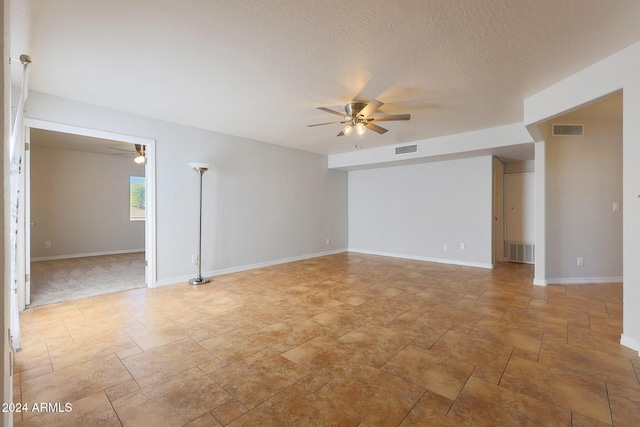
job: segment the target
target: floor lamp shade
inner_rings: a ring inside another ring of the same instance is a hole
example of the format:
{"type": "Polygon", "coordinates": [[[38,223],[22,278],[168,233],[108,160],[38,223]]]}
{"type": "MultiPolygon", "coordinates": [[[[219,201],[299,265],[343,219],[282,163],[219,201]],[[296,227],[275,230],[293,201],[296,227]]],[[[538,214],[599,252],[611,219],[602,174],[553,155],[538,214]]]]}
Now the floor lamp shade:
{"type": "Polygon", "coordinates": [[[188,281],[191,285],[197,285],[210,282],[210,278],[203,278],[201,273],[202,259],[201,255],[202,239],[202,175],[209,169],[210,165],[206,163],[189,163],[189,166],[199,174],[199,213],[198,244],[198,253],[197,264],[198,268],[197,275],[198,276],[188,281]]]}

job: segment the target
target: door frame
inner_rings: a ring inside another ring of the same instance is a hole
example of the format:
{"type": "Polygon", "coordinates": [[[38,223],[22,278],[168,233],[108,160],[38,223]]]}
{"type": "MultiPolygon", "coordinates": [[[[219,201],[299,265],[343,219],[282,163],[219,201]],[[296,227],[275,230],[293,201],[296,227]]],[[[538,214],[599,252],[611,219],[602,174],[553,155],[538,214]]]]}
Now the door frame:
{"type": "Polygon", "coordinates": [[[503,161],[497,157],[493,155],[492,166],[493,194],[492,200],[492,264],[495,269],[496,263],[505,261],[504,250],[505,226],[504,217],[505,217],[504,196],[504,172],[505,166],[503,161]]]}
{"type": "MultiPolygon", "coordinates": [[[[145,182],[146,186],[145,195],[146,210],[145,231],[145,279],[147,287],[155,287],[157,280],[156,214],[156,178],[155,155],[155,140],[151,139],[105,131],[34,119],[24,118],[24,142],[30,142],[30,128],[38,129],[103,139],[108,139],[127,143],[144,145],[147,162],[145,166],[145,182]]],[[[18,295],[19,309],[24,310],[26,305],[30,303],[30,283],[29,279],[30,251],[30,245],[27,239],[30,234],[30,194],[26,193],[24,199],[24,208],[21,213],[22,225],[18,238],[24,239],[22,246],[26,251],[20,251],[19,255],[24,261],[25,274],[18,274],[18,295]]],[[[30,187],[30,156],[26,154],[24,144],[22,150],[24,162],[24,188],[27,193],[30,187]]]]}

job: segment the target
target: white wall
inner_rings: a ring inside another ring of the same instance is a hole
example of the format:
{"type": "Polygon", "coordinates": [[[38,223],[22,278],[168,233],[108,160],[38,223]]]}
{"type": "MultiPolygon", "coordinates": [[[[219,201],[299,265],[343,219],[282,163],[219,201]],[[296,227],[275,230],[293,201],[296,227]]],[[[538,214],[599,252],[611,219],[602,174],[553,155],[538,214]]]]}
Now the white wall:
{"type": "Polygon", "coordinates": [[[622,195],[622,122],[585,121],[578,112],[561,119],[565,122],[585,123],[585,137],[549,137],[546,142],[547,191],[547,206],[546,221],[547,227],[547,283],[618,282],[622,281],[622,214],[623,210],[622,195]],[[577,267],[577,257],[583,257],[585,266],[577,267]],[[613,202],[619,203],[620,211],[613,211],[613,202]]]}
{"type": "MultiPolygon", "coordinates": [[[[524,121],[531,133],[539,140],[540,133],[536,126],[540,123],[581,106],[589,102],[622,90],[623,94],[623,191],[622,195],[623,217],[623,330],[621,338],[622,344],[640,351],[640,252],[640,163],[640,77],[640,41],[627,48],[524,100],[524,121]]],[[[544,283],[548,274],[536,265],[536,283],[544,283]]],[[[536,220],[542,231],[546,230],[545,219],[537,210],[536,220]]],[[[543,168],[536,158],[536,170],[539,176],[543,168]]],[[[536,154],[547,149],[543,145],[541,150],[536,150],[536,154]]],[[[544,262],[549,262],[548,254],[544,262]]]]}
{"type": "Polygon", "coordinates": [[[526,161],[509,161],[505,163],[504,170],[505,174],[526,173],[531,172],[535,172],[535,160],[528,160],[526,161]]]}
{"type": "Polygon", "coordinates": [[[490,156],[349,172],[349,248],[354,251],[490,268],[492,264],[492,173],[493,161],[490,156]],[[461,242],[466,246],[460,250],[461,242]],[[446,243],[448,250],[442,249],[446,243]]]}
{"type": "MultiPolygon", "coordinates": [[[[10,113],[9,90],[10,86],[9,77],[9,61],[5,60],[3,64],[2,77],[0,81],[0,90],[3,94],[2,104],[0,108],[0,116],[2,124],[3,146],[0,155],[0,163],[2,167],[2,173],[0,180],[3,189],[2,206],[2,224],[0,228],[0,238],[3,243],[0,253],[0,271],[3,277],[2,302],[0,306],[0,314],[2,318],[2,337],[0,341],[0,352],[2,356],[2,368],[0,372],[0,379],[2,383],[2,402],[13,402],[13,379],[11,375],[12,351],[9,341],[10,311],[10,297],[11,293],[10,278],[10,260],[9,215],[10,209],[8,191],[9,182],[8,151],[8,142],[10,138],[10,113]]],[[[9,46],[9,0],[3,0],[0,9],[0,20],[3,24],[2,37],[2,46],[3,58],[8,58],[9,46]]],[[[2,414],[3,425],[13,425],[13,416],[11,411],[7,411],[2,414]]]]}
{"type": "Polygon", "coordinates": [[[92,106],[40,93],[32,92],[29,98],[25,117],[152,139],[156,140],[157,211],[157,276],[159,285],[187,280],[197,270],[191,263],[191,256],[197,252],[198,175],[188,166],[188,162],[209,162],[213,168],[203,176],[203,273],[211,274],[347,249],[347,176],[345,172],[327,170],[327,157],[237,137],[92,106]]]}
{"type": "Polygon", "coordinates": [[[105,253],[143,251],[145,247],[144,221],[129,221],[129,176],[145,176],[144,165],[135,164],[131,157],[115,156],[76,151],[59,150],[32,146],[31,153],[31,221],[35,223],[31,228],[31,259],[46,258],[57,258],[105,253]],[[51,248],[45,249],[45,242],[51,242],[51,248]]]}

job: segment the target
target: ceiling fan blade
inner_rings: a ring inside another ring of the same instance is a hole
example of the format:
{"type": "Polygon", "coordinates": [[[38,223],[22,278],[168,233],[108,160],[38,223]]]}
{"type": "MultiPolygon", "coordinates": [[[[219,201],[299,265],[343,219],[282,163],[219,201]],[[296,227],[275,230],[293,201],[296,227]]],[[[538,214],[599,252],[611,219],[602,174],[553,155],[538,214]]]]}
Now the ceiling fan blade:
{"type": "Polygon", "coordinates": [[[318,107],[317,109],[333,114],[343,117],[345,117],[345,113],[341,113],[327,108],[325,107],[318,107]]]}
{"type": "Polygon", "coordinates": [[[388,130],[372,123],[367,123],[365,124],[366,128],[367,128],[379,134],[383,134],[387,132],[388,130]]]}
{"type": "Polygon", "coordinates": [[[340,123],[341,124],[347,123],[347,121],[338,121],[334,122],[330,122],[317,124],[307,125],[307,127],[321,126],[322,125],[336,124],[340,123]]]}
{"type": "Polygon", "coordinates": [[[368,117],[367,120],[370,121],[395,121],[406,120],[410,120],[410,114],[401,114],[397,115],[380,116],[376,117],[368,117]]]}
{"type": "Polygon", "coordinates": [[[372,100],[357,114],[366,117],[378,110],[384,103],[381,102],[376,100],[372,100]]]}

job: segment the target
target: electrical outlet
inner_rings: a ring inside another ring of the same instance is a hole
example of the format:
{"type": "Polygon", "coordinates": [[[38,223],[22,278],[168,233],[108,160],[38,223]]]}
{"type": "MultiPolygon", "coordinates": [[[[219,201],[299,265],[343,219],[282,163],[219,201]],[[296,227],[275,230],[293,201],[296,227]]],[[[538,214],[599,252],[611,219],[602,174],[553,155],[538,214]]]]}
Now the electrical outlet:
{"type": "Polygon", "coordinates": [[[577,257],[577,266],[584,266],[584,258],[582,257],[577,257]]]}
{"type": "Polygon", "coordinates": [[[448,251],[448,246],[449,245],[445,244],[443,246],[443,251],[448,251]]]}
{"type": "Polygon", "coordinates": [[[465,245],[464,243],[460,243],[460,249],[463,250],[465,249],[465,245]]]}
{"type": "Polygon", "coordinates": [[[196,255],[192,255],[191,259],[191,263],[195,265],[199,264],[198,263],[198,256],[196,255]]]}
{"type": "Polygon", "coordinates": [[[50,249],[51,247],[51,242],[47,241],[46,241],[44,246],[46,250],[47,249],[50,249]]]}
{"type": "Polygon", "coordinates": [[[331,244],[331,240],[330,238],[326,238],[326,245],[330,245],[331,244]]]}

